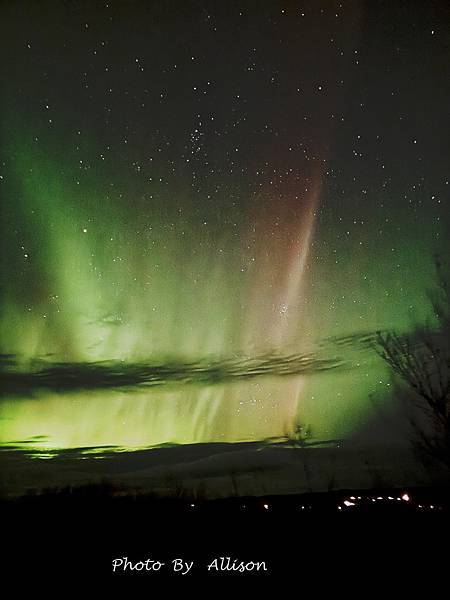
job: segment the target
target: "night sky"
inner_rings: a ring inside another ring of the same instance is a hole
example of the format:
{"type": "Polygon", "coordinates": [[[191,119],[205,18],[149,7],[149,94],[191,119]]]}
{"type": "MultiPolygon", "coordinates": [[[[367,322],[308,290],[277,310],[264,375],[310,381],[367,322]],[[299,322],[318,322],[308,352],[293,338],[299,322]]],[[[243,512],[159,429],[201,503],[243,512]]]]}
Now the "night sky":
{"type": "Polygon", "coordinates": [[[394,328],[402,332],[433,319],[427,293],[435,285],[434,256],[448,254],[449,222],[449,4],[443,1],[319,2],[4,2],[1,7],[2,79],[1,119],[2,273],[1,350],[16,370],[31,373],[45,365],[71,364],[82,370],[104,360],[114,373],[137,365],[173,365],[166,382],[153,389],[95,389],[84,383],[69,393],[50,386],[4,397],[0,404],[0,441],[4,444],[30,444],[38,451],[105,445],[131,449],[155,444],[255,440],[291,434],[298,422],[309,424],[316,438],[345,437],[370,427],[373,397],[389,402],[393,378],[380,359],[359,342],[334,345],[330,338],[359,339],[358,335],[394,328]],[[209,364],[234,364],[226,381],[172,382],[174,365],[209,364]],[[313,373],[281,377],[278,357],[298,357],[314,352],[313,373]],[[237,370],[265,357],[268,374],[229,381],[237,370]],[[343,352],[349,365],[324,372],[319,359],[333,360],[343,352]]]}

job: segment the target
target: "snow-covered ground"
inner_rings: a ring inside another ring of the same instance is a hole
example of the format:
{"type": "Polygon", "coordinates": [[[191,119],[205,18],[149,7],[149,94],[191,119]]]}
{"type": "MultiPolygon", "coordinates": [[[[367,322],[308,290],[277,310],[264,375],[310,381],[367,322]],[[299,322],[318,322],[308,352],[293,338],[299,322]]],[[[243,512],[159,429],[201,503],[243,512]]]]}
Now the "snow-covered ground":
{"type": "Polygon", "coordinates": [[[234,444],[218,443],[171,446],[120,452],[109,449],[81,449],[67,450],[45,458],[29,457],[33,452],[16,449],[3,449],[0,454],[2,495],[17,495],[33,489],[37,491],[51,487],[75,486],[90,483],[111,482],[116,485],[142,491],[173,495],[184,490],[200,497],[216,497],[297,493],[345,489],[384,488],[414,486],[427,486],[445,483],[447,474],[436,465],[424,465],[416,459],[412,451],[403,446],[367,447],[345,444],[338,447],[318,447],[303,449],[253,442],[243,442],[234,444]]]}

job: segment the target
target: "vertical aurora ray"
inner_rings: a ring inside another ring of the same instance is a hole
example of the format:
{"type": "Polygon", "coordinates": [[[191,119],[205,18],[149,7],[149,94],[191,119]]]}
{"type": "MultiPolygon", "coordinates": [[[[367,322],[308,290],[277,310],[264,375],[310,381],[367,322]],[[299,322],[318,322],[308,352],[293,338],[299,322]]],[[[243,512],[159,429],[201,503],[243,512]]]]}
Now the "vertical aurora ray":
{"type": "MultiPolygon", "coordinates": [[[[305,280],[305,271],[314,233],[316,216],[318,211],[322,175],[319,169],[315,169],[309,174],[288,178],[282,193],[274,200],[270,188],[261,193],[268,200],[262,217],[255,215],[252,221],[253,240],[257,238],[252,259],[255,265],[255,272],[249,292],[250,301],[246,327],[243,337],[244,347],[251,353],[269,351],[280,353],[294,351],[304,347],[313,338],[313,326],[305,320],[304,303],[308,292],[305,280]]],[[[266,398],[260,402],[273,407],[268,419],[275,425],[271,435],[290,435],[295,427],[299,414],[299,404],[304,386],[304,376],[298,376],[283,380],[278,379],[264,384],[266,398]]]]}
{"type": "MultiPolygon", "coordinates": [[[[443,130],[440,79],[432,60],[442,60],[439,35],[417,37],[414,11],[399,23],[394,10],[392,28],[399,27],[404,53],[372,3],[353,2],[332,10],[316,2],[280,11],[271,1],[252,12],[224,2],[210,15],[192,5],[179,12],[170,4],[137,2],[131,15],[128,6],[72,9],[64,3],[53,3],[54,19],[48,19],[40,4],[29,3],[31,17],[25,24],[20,7],[13,2],[0,26],[12,60],[5,65],[9,91],[2,104],[2,235],[0,340],[2,353],[15,355],[24,368],[38,357],[55,363],[134,362],[233,358],[242,361],[267,354],[288,355],[329,337],[388,328],[404,331],[432,317],[426,291],[433,285],[432,254],[448,251],[447,166],[433,132],[443,130]]],[[[0,400],[0,443],[30,440],[41,448],[113,445],[130,448],[161,443],[259,439],[290,433],[298,419],[323,438],[349,435],[371,415],[370,395],[388,396],[389,377],[383,365],[362,356],[355,371],[309,376],[271,377],[211,385],[172,386],[133,393],[119,390],[59,394],[55,391],[0,400]]]]}
{"type": "MultiPolygon", "coordinates": [[[[306,309],[311,298],[308,267],[318,211],[322,176],[317,171],[288,184],[276,200],[264,189],[258,211],[248,202],[240,217],[240,231],[218,231],[216,240],[204,235],[203,224],[192,217],[188,191],[177,199],[177,211],[187,215],[181,237],[173,232],[174,215],[167,209],[143,219],[139,212],[125,214],[119,203],[94,186],[88,194],[77,191],[76,174],[44,154],[16,145],[12,152],[16,166],[14,186],[17,201],[10,208],[9,245],[28,255],[19,278],[11,272],[1,324],[4,352],[16,354],[24,361],[48,357],[55,362],[120,360],[128,361],[240,356],[245,359],[271,353],[298,351],[313,340],[318,314],[306,309]],[[29,233],[18,239],[17,231],[29,233]],[[33,284],[23,288],[24,280],[33,284]]],[[[329,395],[329,380],[308,383],[302,375],[285,378],[276,377],[210,386],[179,387],[131,393],[121,391],[73,393],[68,396],[42,392],[35,397],[2,401],[0,407],[2,443],[34,439],[33,445],[41,448],[97,446],[139,447],[169,442],[181,443],[248,440],[291,434],[299,417],[324,425],[324,436],[343,431],[340,415],[345,414],[345,429],[352,431],[353,400],[327,407],[326,419],[315,416],[318,407],[306,398],[329,395]]],[[[350,378],[332,377],[353,388],[350,378]]],[[[369,377],[369,386],[377,376],[376,371],[369,377]]]]}
{"type": "MultiPolygon", "coordinates": [[[[21,297],[12,286],[2,322],[6,351],[17,355],[23,361],[48,357],[57,362],[118,360],[127,361],[171,357],[189,359],[238,355],[251,358],[266,352],[284,352],[291,334],[300,324],[298,300],[313,226],[317,194],[305,195],[305,203],[293,224],[286,226],[270,244],[264,243],[273,224],[264,224],[247,273],[239,268],[245,248],[236,247],[234,236],[222,235],[217,248],[223,252],[189,252],[200,232],[197,224],[187,225],[183,241],[164,233],[164,251],[156,258],[151,254],[154,240],[166,229],[168,217],[150,223],[150,235],[129,245],[136,224],[130,216],[124,221],[118,209],[103,210],[100,202],[94,220],[88,216],[89,203],[81,198],[71,180],[70,167],[61,174],[47,157],[32,151],[24,153],[19,144],[12,152],[16,166],[17,204],[13,206],[12,229],[31,231],[24,274],[38,284],[21,297]]],[[[42,392],[36,398],[2,402],[2,442],[42,437],[35,445],[43,448],[106,445],[137,447],[170,441],[177,442],[254,439],[285,434],[294,428],[303,378],[295,377],[281,381],[277,378],[208,387],[127,393],[120,392],[74,393],[68,397],[42,392]]],[[[297,202],[292,202],[289,210],[299,211],[297,202]]],[[[242,219],[253,230],[252,218],[242,219]]],[[[277,212],[280,222],[286,216],[277,212]]]]}

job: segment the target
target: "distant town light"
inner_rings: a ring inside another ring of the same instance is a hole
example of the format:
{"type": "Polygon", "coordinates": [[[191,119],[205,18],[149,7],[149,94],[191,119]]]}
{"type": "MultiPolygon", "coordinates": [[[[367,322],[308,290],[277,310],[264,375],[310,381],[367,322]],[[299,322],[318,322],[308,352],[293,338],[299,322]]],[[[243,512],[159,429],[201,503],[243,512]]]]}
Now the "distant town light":
{"type": "Polygon", "coordinates": [[[406,493],[405,493],[400,497],[405,501],[409,501],[410,499],[409,495],[406,493]]]}

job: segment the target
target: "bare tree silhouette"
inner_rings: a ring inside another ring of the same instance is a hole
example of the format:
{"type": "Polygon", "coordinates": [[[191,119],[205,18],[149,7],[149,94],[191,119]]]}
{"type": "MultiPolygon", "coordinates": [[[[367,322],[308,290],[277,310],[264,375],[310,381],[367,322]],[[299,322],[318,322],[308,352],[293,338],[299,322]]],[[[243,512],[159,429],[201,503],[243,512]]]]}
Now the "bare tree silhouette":
{"type": "Polygon", "coordinates": [[[415,445],[419,450],[436,459],[450,468],[450,300],[450,284],[447,272],[442,261],[437,257],[435,261],[438,281],[437,289],[429,294],[438,326],[426,328],[417,328],[411,335],[401,335],[395,332],[379,333],[377,337],[377,352],[391,368],[407,385],[413,393],[407,398],[425,418],[421,423],[414,421],[415,445]]]}
{"type": "Polygon", "coordinates": [[[297,450],[301,449],[300,454],[296,454],[301,460],[304,478],[308,492],[312,492],[311,477],[311,472],[306,449],[312,437],[312,430],[310,426],[306,426],[300,423],[298,423],[295,428],[293,434],[289,437],[289,441],[297,450]]]}

